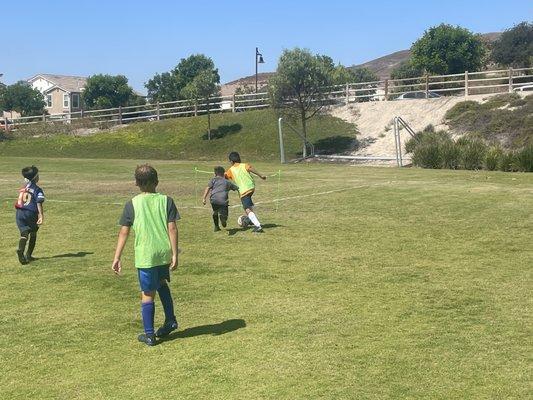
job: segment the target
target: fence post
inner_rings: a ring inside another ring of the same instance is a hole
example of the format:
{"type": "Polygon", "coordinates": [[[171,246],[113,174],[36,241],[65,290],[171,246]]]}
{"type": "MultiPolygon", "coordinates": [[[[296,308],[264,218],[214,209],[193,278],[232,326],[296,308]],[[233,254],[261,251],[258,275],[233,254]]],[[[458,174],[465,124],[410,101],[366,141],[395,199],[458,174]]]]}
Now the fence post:
{"type": "Polygon", "coordinates": [[[8,119],[5,115],[4,117],[4,123],[5,131],[8,132],[9,130],[9,126],[8,119]]]}
{"type": "Polygon", "coordinates": [[[119,112],[118,119],[119,124],[122,124],[122,106],[119,106],[118,111],[119,112]]]}
{"type": "Polygon", "coordinates": [[[160,119],[160,106],[159,101],[157,101],[156,106],[156,116],[158,122],[160,119]]]}
{"type": "Polygon", "coordinates": [[[388,99],[388,94],[389,80],[387,79],[385,79],[384,96],[384,100],[387,101],[388,99]]]}
{"type": "Polygon", "coordinates": [[[425,77],[425,98],[428,99],[429,97],[429,74],[426,74],[425,77]]]}
{"type": "Polygon", "coordinates": [[[464,80],[465,93],[465,97],[468,97],[469,95],[469,83],[468,79],[469,79],[468,75],[468,71],[465,71],[464,80]]]}
{"type": "Polygon", "coordinates": [[[234,92],[232,100],[232,112],[235,113],[236,111],[236,96],[234,92]]]}
{"type": "Polygon", "coordinates": [[[512,93],[513,91],[513,68],[511,67],[509,67],[509,92],[512,93]]]}
{"type": "Polygon", "coordinates": [[[194,105],[194,116],[197,116],[198,110],[198,106],[196,102],[194,105]]]}
{"type": "Polygon", "coordinates": [[[83,107],[80,111],[80,118],[83,119],[84,117],[84,111],[83,107]]]}
{"type": "Polygon", "coordinates": [[[46,122],[46,113],[43,112],[42,117],[42,122],[46,122]]]}
{"type": "Polygon", "coordinates": [[[347,106],[349,103],[349,84],[346,84],[345,91],[345,100],[347,106]]]}

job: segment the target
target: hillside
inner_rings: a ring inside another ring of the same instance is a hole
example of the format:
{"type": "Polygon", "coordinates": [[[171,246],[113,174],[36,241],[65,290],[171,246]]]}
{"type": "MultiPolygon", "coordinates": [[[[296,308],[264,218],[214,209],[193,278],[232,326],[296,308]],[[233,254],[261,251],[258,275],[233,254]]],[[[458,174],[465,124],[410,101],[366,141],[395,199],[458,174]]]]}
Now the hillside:
{"type": "MultiPolygon", "coordinates": [[[[212,132],[214,139],[208,141],[206,135],[207,124],[205,116],[181,118],[132,124],[121,129],[105,131],[84,137],[61,134],[44,137],[18,138],[0,142],[0,155],[21,156],[32,154],[44,157],[109,158],[196,160],[225,160],[229,151],[240,151],[247,159],[279,161],[279,150],[277,120],[277,114],[269,109],[242,113],[232,113],[216,114],[212,116],[212,132]]],[[[346,150],[355,145],[356,126],[331,116],[322,116],[309,121],[309,137],[319,151],[332,153],[346,150]]],[[[286,155],[288,159],[300,157],[301,151],[301,140],[287,129],[285,135],[285,143],[286,155]]]]}

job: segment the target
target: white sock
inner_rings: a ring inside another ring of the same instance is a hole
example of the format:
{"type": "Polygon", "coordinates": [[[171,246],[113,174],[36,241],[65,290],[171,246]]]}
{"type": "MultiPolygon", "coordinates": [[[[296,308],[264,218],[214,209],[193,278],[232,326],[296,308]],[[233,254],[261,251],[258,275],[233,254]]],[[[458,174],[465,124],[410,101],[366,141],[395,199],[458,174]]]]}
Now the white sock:
{"type": "Polygon", "coordinates": [[[261,225],[257,217],[254,212],[249,212],[248,215],[249,218],[256,228],[261,228],[261,225]]]}

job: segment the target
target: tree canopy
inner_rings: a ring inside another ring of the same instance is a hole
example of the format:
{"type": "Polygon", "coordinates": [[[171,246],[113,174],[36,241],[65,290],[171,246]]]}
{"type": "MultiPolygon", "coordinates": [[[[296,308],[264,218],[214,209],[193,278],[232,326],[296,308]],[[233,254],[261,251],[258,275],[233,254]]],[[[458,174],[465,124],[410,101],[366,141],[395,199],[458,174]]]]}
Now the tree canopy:
{"type": "Polygon", "coordinates": [[[145,85],[148,91],[148,98],[153,102],[160,102],[180,100],[189,98],[190,93],[190,89],[184,90],[200,74],[204,71],[208,71],[216,84],[220,84],[220,77],[212,59],[202,54],[195,54],[181,60],[173,70],[159,74],[155,74],[145,85]]]}
{"type": "Polygon", "coordinates": [[[45,113],[45,104],[43,95],[38,90],[34,89],[25,81],[20,81],[12,85],[7,86],[0,84],[0,110],[19,112],[22,116],[30,116],[45,113]]]}
{"type": "Polygon", "coordinates": [[[525,68],[533,66],[533,24],[528,22],[522,22],[502,33],[498,40],[494,41],[492,52],[492,59],[497,63],[506,66],[518,68],[525,68]]]}
{"type": "Polygon", "coordinates": [[[129,105],[137,101],[137,97],[134,93],[132,88],[128,84],[128,79],[122,75],[113,76],[109,75],[98,74],[89,77],[82,95],[84,103],[89,109],[99,109],[112,108],[129,105]]]}
{"type": "Polygon", "coordinates": [[[412,47],[412,63],[415,68],[422,69],[431,74],[448,74],[461,73],[465,71],[478,71],[483,67],[487,50],[479,35],[474,34],[468,30],[462,27],[445,24],[441,24],[427,30],[422,37],[415,42],[412,47]]]}
{"type": "Polygon", "coordinates": [[[391,79],[402,79],[415,78],[420,77],[424,75],[424,69],[420,68],[413,65],[412,60],[408,60],[401,63],[391,71],[391,79]]]}

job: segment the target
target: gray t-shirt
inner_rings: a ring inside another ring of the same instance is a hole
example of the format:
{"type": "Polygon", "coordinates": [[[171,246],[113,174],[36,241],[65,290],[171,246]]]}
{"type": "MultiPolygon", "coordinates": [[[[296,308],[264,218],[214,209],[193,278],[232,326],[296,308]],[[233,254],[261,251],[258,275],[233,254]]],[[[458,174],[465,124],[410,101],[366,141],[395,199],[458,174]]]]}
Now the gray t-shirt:
{"type": "Polygon", "coordinates": [[[215,176],[217,177],[212,178],[208,184],[208,188],[211,189],[210,202],[216,205],[228,205],[229,202],[228,197],[228,192],[231,190],[238,190],[238,186],[223,177],[215,176]]]}
{"type": "MultiPolygon", "coordinates": [[[[132,227],[134,222],[135,218],[134,208],[131,200],[126,203],[121,217],[119,223],[120,226],[127,226],[132,227]]],[[[175,204],[171,197],[167,196],[167,223],[179,220],[180,216],[175,204]]]]}

